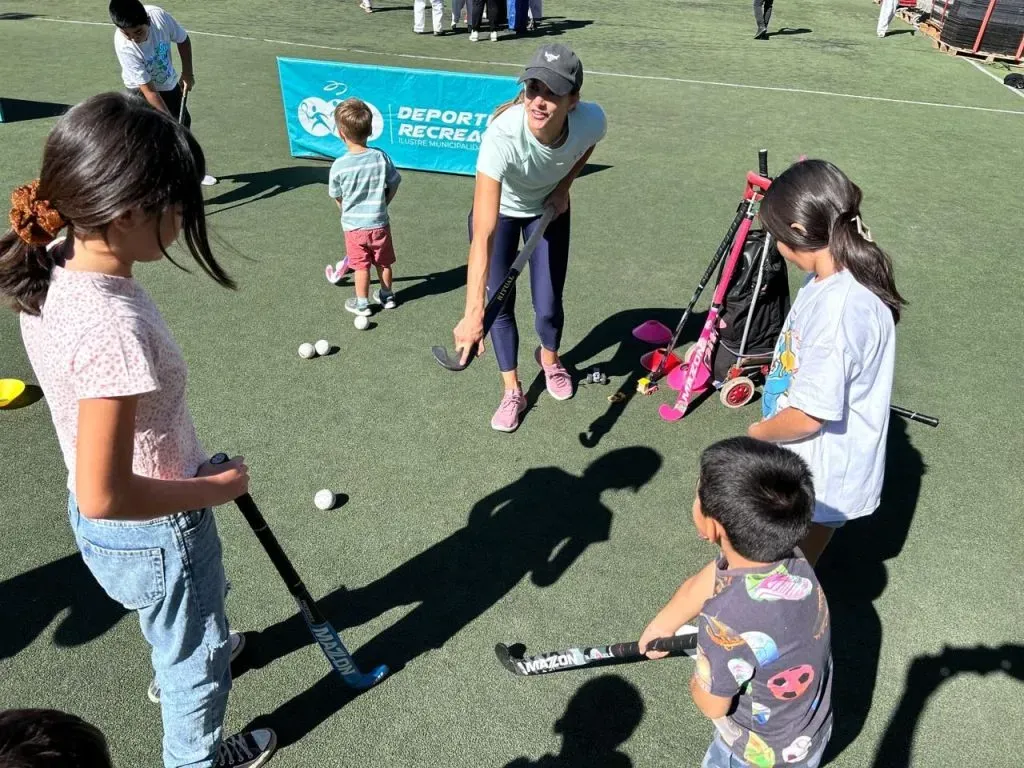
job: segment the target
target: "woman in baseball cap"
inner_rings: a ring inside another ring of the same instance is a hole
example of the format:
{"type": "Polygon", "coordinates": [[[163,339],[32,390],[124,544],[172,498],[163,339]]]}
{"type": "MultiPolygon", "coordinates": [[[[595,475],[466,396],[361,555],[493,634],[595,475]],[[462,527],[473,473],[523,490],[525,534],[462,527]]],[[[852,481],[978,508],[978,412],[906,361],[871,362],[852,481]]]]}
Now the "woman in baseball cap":
{"type": "MultiPolygon", "coordinates": [[[[555,215],[530,259],[530,281],[540,345],[534,355],[544,371],[548,393],[560,401],[573,396],[573,381],[558,355],[564,321],[562,296],[567,270],[570,235],[569,189],[606,131],[606,116],[598,104],[580,101],[584,72],[578,56],[565,45],[553,44],[539,47],[519,79],[524,87],[515,100],[499,107],[483,136],[478,158],[473,208],[470,214],[470,238],[465,315],[454,330],[455,345],[465,359],[473,348],[483,351],[483,317],[486,300],[498,290],[515,258],[520,243],[534,232],[546,207],[552,208],[555,215]]],[[[514,286],[489,332],[504,384],[504,396],[490,424],[495,430],[510,432],[517,428],[526,404],[517,372],[519,337],[515,314],[515,290],[514,286]]]]}

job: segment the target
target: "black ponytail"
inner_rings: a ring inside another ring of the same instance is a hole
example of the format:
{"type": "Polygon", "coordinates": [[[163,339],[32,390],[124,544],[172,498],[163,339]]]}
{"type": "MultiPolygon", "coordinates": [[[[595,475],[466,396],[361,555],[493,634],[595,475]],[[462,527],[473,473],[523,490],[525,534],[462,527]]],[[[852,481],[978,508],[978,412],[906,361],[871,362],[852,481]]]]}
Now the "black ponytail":
{"type": "Polygon", "coordinates": [[[110,223],[135,207],[150,215],[158,215],[175,206],[181,206],[183,243],[201,269],[223,287],[236,287],[213,256],[207,232],[200,179],[205,175],[205,154],[190,132],[171,117],[151,107],[142,97],[120,93],[105,93],[78,104],[59,119],[47,138],[39,182],[15,191],[23,197],[12,211],[12,229],[0,236],[0,298],[17,310],[38,315],[44,301],[54,266],[63,263],[73,250],[73,233],[104,236],[110,223]],[[70,232],[63,245],[46,247],[58,230],[50,216],[57,216],[70,232]]]}
{"type": "Polygon", "coordinates": [[[839,216],[833,226],[829,243],[829,250],[837,266],[848,271],[862,285],[870,289],[891,310],[895,324],[899,322],[901,309],[907,303],[896,289],[891,260],[885,252],[875,244],[869,230],[864,226],[858,211],[847,211],[839,216]]]}
{"type": "Polygon", "coordinates": [[[45,246],[26,243],[15,231],[10,230],[0,237],[0,296],[4,297],[5,303],[14,309],[37,315],[47,293],[54,262],[45,246]]]}
{"type": "Polygon", "coordinates": [[[896,288],[891,259],[874,241],[860,214],[861,189],[833,164],[820,160],[805,160],[795,164],[774,180],[761,205],[760,216],[764,225],[776,240],[796,250],[813,251],[828,248],[837,268],[848,271],[858,283],[869,289],[889,308],[895,323],[899,322],[902,308],[907,303],[896,288]]]}

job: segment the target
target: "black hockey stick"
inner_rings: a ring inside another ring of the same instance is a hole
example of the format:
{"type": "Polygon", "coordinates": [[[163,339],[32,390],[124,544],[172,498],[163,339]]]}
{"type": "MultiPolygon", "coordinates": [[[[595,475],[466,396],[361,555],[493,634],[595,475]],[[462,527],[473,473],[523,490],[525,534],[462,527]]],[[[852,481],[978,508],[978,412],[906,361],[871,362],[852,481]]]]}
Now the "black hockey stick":
{"type": "Polygon", "coordinates": [[[914,421],[933,427],[939,427],[939,419],[936,417],[929,416],[895,405],[891,405],[890,408],[893,413],[908,419],[914,421]]]}
{"type": "MultiPolygon", "coordinates": [[[[380,665],[367,674],[360,671],[336,631],[320,611],[250,495],[246,493],[236,499],[236,504],[264,548],[295,601],[314,638],[333,668],[350,688],[361,690],[371,687],[384,678],[389,672],[387,665],[380,665]]],[[[213,464],[222,464],[228,460],[227,454],[219,453],[209,460],[213,464]]]]}
{"type": "MultiPolygon", "coordinates": [[[[527,657],[521,651],[513,655],[513,650],[501,642],[495,646],[495,653],[500,663],[511,673],[521,676],[533,676],[582,667],[603,662],[637,660],[647,657],[639,651],[639,642],[634,641],[601,646],[568,648],[527,657]]],[[[661,651],[694,656],[698,636],[695,632],[687,634],[655,639],[650,643],[649,650],[661,651]]]]}
{"type": "MultiPolygon", "coordinates": [[[[516,280],[540,242],[548,225],[554,217],[554,210],[546,207],[538,226],[526,242],[509,269],[501,285],[488,302],[485,308],[483,323],[483,336],[486,337],[497,316],[501,310],[516,280]]],[[[431,348],[435,359],[441,366],[450,371],[462,371],[470,364],[477,354],[477,349],[475,345],[468,352],[466,363],[461,362],[461,352],[457,348],[454,356],[450,355],[445,347],[438,345],[431,348]]]]}
{"type": "Polygon", "coordinates": [[[725,258],[742,221],[747,207],[747,201],[741,201],[735,217],[714,256],[700,280],[688,304],[684,310],[663,353],[656,368],[638,381],[637,389],[642,395],[654,391],[653,386],[668,373],[668,365],[694,307],[716,270],[725,258]]]}

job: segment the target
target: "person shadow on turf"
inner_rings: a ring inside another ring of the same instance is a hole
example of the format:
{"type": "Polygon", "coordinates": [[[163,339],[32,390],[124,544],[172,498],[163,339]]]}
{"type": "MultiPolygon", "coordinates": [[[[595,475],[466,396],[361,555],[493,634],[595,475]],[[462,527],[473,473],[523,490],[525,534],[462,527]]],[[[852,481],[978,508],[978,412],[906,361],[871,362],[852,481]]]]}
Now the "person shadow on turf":
{"type": "Polygon", "coordinates": [[[57,619],[61,619],[53,634],[53,643],[59,647],[78,647],[100,637],[116,625],[128,612],[106,595],[87,569],[79,553],[76,552],[0,582],[0,605],[7,616],[13,619],[0,633],[0,661],[12,658],[25,649],[57,619]]]}
{"type": "MultiPolygon", "coordinates": [[[[596,365],[611,379],[618,380],[618,387],[589,384],[583,386],[596,388],[602,396],[598,400],[605,408],[579,436],[580,443],[587,448],[597,447],[603,437],[610,432],[631,401],[638,395],[636,388],[638,380],[649,373],[641,363],[642,356],[656,348],[638,340],[632,335],[633,329],[648,320],[656,320],[673,330],[682,315],[682,308],[637,308],[617,312],[599,323],[580,341],[562,355],[563,364],[574,373],[573,377],[578,385],[590,367],[596,365]],[[600,359],[610,349],[614,349],[610,358],[600,359]]],[[[683,348],[698,337],[706,316],[706,311],[691,313],[677,346],[676,354],[681,357],[683,348]]],[[[545,386],[543,374],[539,373],[527,391],[528,410],[536,403],[545,386]]],[[[662,379],[658,394],[647,405],[651,411],[650,418],[657,419],[657,402],[672,401],[664,393],[675,394],[662,379]]]]}
{"type": "Polygon", "coordinates": [[[562,737],[562,749],[557,755],[547,754],[534,761],[524,756],[507,763],[506,768],[632,768],[633,760],[617,749],[630,738],[642,720],[645,707],[639,691],[631,684],[617,675],[604,675],[588,681],[579,688],[570,701],[563,716],[555,722],[553,730],[562,737]]]}
{"type": "MultiPolygon", "coordinates": [[[[554,466],[528,469],[520,479],[494,492],[473,505],[466,525],[370,584],[351,590],[341,587],[317,602],[336,628],[358,626],[399,606],[417,606],[353,654],[361,670],[386,662],[393,675],[423,653],[443,647],[447,641],[509,593],[527,576],[535,587],[552,586],[591,545],[609,540],[613,512],[601,501],[605,491],[629,489],[637,493],[661,469],[661,456],[651,448],[635,446],[614,450],[593,461],[579,477],[554,466]]],[[[338,688],[331,673],[315,685],[259,721],[275,728],[284,745],[299,739],[344,705],[354,695],[338,688]]],[[[312,642],[301,617],[297,614],[258,633],[247,633],[247,649],[239,660],[245,669],[261,667],[312,642]]]]}
{"type": "MultiPolygon", "coordinates": [[[[834,671],[832,697],[835,707],[835,720],[831,737],[822,761],[822,767],[831,763],[861,734],[872,705],[884,629],[874,603],[883,594],[888,582],[886,562],[898,556],[906,542],[927,467],[920,452],[910,442],[907,421],[894,415],[890,419],[886,453],[886,470],[879,508],[867,518],[852,521],[836,534],[815,569],[828,601],[832,625],[834,671]]],[[[926,429],[918,425],[912,429],[926,429]]]]}

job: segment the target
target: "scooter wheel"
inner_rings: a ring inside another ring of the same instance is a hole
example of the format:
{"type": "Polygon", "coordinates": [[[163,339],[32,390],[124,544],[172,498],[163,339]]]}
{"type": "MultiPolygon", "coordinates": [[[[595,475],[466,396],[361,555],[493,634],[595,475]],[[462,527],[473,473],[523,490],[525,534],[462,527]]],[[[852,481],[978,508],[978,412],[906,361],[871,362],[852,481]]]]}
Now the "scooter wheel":
{"type": "Polygon", "coordinates": [[[755,389],[753,381],[744,375],[725,382],[720,391],[720,399],[724,406],[731,408],[740,408],[748,404],[753,397],[755,389]]]}

